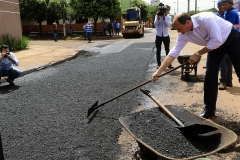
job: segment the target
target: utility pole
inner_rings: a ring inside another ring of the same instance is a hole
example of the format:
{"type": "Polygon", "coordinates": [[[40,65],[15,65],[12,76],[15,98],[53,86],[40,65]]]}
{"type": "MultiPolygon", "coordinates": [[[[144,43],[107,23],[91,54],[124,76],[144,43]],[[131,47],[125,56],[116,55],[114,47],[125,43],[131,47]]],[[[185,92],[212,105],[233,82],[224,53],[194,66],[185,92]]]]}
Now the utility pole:
{"type": "Polygon", "coordinates": [[[175,11],[175,3],[177,2],[173,2],[174,4],[174,16],[176,12],[175,11]]]}
{"type": "Polygon", "coordinates": [[[219,2],[217,1],[212,1],[210,2],[214,2],[214,9],[216,9],[215,6],[215,2],[219,2]]]}
{"type": "Polygon", "coordinates": [[[179,11],[179,0],[177,0],[177,14],[179,11]]]}
{"type": "Polygon", "coordinates": [[[190,10],[190,0],[188,0],[188,14],[190,10]]]}
{"type": "Polygon", "coordinates": [[[195,0],[195,13],[197,13],[197,0],[195,0]]]}
{"type": "Polygon", "coordinates": [[[62,4],[63,16],[63,28],[64,36],[66,36],[66,32],[65,23],[65,9],[64,0],[62,0],[62,4]]]}

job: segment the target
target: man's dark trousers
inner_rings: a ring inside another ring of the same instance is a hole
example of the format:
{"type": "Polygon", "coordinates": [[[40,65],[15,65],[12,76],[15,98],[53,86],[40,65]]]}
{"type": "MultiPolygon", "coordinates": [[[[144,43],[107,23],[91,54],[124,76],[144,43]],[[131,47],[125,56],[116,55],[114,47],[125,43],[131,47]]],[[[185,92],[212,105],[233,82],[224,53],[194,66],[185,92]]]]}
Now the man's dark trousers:
{"type": "Polygon", "coordinates": [[[228,54],[231,60],[238,78],[240,78],[240,33],[237,29],[233,28],[227,39],[223,45],[222,45],[218,48],[209,52],[207,56],[207,65],[205,78],[204,83],[204,98],[205,110],[215,111],[216,109],[216,105],[218,90],[218,79],[219,67],[222,60],[225,54],[228,54]]]}
{"type": "Polygon", "coordinates": [[[161,37],[156,35],[156,41],[155,39],[156,49],[157,47],[156,55],[158,66],[162,65],[161,64],[161,48],[162,42],[163,42],[165,49],[166,54],[167,56],[170,50],[169,48],[170,46],[170,38],[169,36],[165,37],[161,37]]]}

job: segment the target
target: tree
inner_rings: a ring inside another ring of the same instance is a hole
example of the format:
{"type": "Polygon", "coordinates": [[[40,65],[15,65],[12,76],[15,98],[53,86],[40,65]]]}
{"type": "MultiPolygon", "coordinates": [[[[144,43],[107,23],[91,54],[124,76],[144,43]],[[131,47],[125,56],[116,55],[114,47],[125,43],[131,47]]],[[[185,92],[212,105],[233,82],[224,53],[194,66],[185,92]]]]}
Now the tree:
{"type": "Polygon", "coordinates": [[[158,6],[150,6],[148,12],[148,17],[151,21],[151,23],[153,23],[155,18],[156,13],[158,9],[158,6]]]}
{"type": "Polygon", "coordinates": [[[20,10],[21,18],[22,20],[33,21],[31,20],[37,21],[38,25],[39,23],[40,31],[40,36],[42,36],[42,25],[41,23],[47,19],[47,6],[46,1],[42,0],[20,0],[20,10]]]}
{"type": "Polygon", "coordinates": [[[47,24],[51,24],[56,21],[57,21],[62,18],[62,9],[61,5],[59,1],[50,1],[47,5],[47,16],[46,21],[47,19],[47,24]]]}
{"type": "Polygon", "coordinates": [[[46,20],[47,20],[48,24],[51,23],[51,24],[55,21],[59,21],[57,20],[61,19],[61,10],[62,12],[61,6],[59,2],[55,0],[20,0],[20,10],[21,20],[31,21],[35,21],[39,24],[40,36],[42,36],[42,22],[46,20]]]}
{"type": "Polygon", "coordinates": [[[76,11],[76,15],[77,15],[80,17],[84,17],[93,18],[94,22],[94,30],[96,33],[96,24],[98,19],[101,18],[108,18],[112,19],[112,20],[117,18],[118,15],[119,17],[121,13],[120,4],[119,0],[71,0],[70,4],[72,8],[76,11]]]}
{"type": "Polygon", "coordinates": [[[140,8],[141,12],[141,18],[143,21],[147,21],[148,19],[148,9],[149,7],[145,1],[139,0],[132,0],[131,3],[132,7],[136,7],[135,6],[139,8],[140,8]]]}

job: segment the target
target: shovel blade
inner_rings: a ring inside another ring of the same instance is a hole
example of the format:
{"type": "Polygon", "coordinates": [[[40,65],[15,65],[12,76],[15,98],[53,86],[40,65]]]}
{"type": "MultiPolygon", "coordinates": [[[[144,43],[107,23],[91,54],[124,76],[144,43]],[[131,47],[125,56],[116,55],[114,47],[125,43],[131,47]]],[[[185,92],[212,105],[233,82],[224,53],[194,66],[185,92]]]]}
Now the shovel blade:
{"type": "Polygon", "coordinates": [[[198,134],[202,134],[210,132],[217,130],[219,130],[215,127],[203,124],[194,124],[192,125],[191,125],[183,127],[177,127],[179,130],[185,134],[196,134],[194,135],[198,134]]]}
{"type": "Polygon", "coordinates": [[[93,113],[96,109],[97,107],[98,109],[98,100],[88,109],[87,118],[92,114],[92,111],[93,113]]]}

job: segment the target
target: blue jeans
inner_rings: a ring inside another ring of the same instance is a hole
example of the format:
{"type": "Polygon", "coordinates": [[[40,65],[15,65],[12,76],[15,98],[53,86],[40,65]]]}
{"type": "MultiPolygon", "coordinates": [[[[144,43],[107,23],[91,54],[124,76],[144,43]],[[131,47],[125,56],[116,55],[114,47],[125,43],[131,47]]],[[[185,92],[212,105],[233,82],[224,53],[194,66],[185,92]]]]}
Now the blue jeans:
{"type": "Polygon", "coordinates": [[[87,32],[87,37],[90,42],[92,39],[92,33],[91,32],[87,32]]]}
{"type": "Polygon", "coordinates": [[[220,82],[226,84],[227,79],[232,79],[232,63],[230,57],[229,58],[228,54],[225,54],[223,59],[220,65],[220,82]]]}
{"type": "Polygon", "coordinates": [[[53,33],[53,37],[56,42],[57,40],[57,33],[53,33]]]}
{"type": "Polygon", "coordinates": [[[4,70],[2,66],[0,66],[0,80],[1,78],[1,77],[6,76],[8,76],[8,79],[12,81],[14,81],[18,76],[19,78],[19,76],[21,73],[22,72],[15,68],[12,68],[8,70],[4,70]]]}
{"type": "Polygon", "coordinates": [[[206,68],[207,66],[204,84],[204,98],[205,110],[209,110],[214,111],[216,110],[216,105],[218,90],[218,77],[219,67],[223,58],[224,58],[225,54],[229,54],[228,55],[231,60],[238,78],[240,78],[240,32],[236,29],[233,28],[227,39],[225,43],[223,44],[218,48],[209,52],[207,56],[207,61],[206,68]]]}

